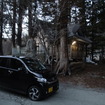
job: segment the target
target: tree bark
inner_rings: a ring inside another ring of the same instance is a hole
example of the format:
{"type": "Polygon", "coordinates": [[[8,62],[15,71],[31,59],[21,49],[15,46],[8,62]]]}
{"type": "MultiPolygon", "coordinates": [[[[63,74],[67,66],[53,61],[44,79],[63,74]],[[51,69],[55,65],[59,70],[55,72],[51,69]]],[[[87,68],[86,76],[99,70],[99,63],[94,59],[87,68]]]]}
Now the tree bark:
{"type": "Polygon", "coordinates": [[[3,0],[2,0],[1,5],[0,16],[1,14],[0,19],[0,55],[4,54],[3,53],[2,46],[2,40],[3,28],[3,0]]]}
{"type": "Polygon", "coordinates": [[[15,30],[16,26],[15,28],[16,18],[16,0],[14,0],[13,3],[13,21],[12,34],[12,44],[14,48],[15,46],[15,37],[16,33],[15,30]]]}
{"type": "Polygon", "coordinates": [[[68,54],[67,39],[67,31],[68,17],[68,4],[69,0],[63,0],[60,2],[60,6],[61,14],[59,20],[60,25],[58,27],[59,31],[57,32],[60,32],[60,58],[58,63],[55,69],[57,74],[60,73],[64,74],[65,75],[67,73],[68,69],[68,61],[69,63],[68,54]]]}
{"type": "Polygon", "coordinates": [[[21,47],[21,41],[22,29],[22,12],[23,14],[22,2],[23,1],[19,0],[19,12],[18,25],[18,29],[17,42],[18,46],[21,47]]]}
{"type": "Polygon", "coordinates": [[[29,23],[28,21],[29,25],[28,27],[29,31],[29,35],[31,38],[32,34],[32,30],[33,32],[32,27],[32,3],[33,2],[29,1],[28,10],[28,11],[29,23]]]}
{"type": "Polygon", "coordinates": [[[22,30],[22,21],[23,9],[22,1],[20,0],[19,1],[19,11],[18,24],[18,30],[17,41],[18,49],[17,48],[18,51],[19,56],[21,53],[21,42],[22,30]]]}

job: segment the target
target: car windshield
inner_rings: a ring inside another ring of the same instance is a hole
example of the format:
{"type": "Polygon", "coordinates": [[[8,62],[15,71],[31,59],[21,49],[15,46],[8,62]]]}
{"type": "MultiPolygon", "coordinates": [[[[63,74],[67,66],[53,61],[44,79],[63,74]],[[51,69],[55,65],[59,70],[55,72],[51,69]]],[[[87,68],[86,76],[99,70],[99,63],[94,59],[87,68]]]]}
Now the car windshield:
{"type": "Polygon", "coordinates": [[[40,61],[29,58],[22,58],[22,59],[26,65],[27,65],[30,70],[34,72],[35,71],[41,70],[45,70],[46,68],[40,61]]]}

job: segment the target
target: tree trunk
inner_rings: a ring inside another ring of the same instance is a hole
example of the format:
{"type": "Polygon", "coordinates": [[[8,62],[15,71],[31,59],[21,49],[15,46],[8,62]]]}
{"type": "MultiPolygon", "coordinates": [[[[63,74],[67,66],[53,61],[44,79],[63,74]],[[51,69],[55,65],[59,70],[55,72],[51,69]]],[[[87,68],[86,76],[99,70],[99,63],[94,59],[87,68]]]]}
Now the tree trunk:
{"type": "Polygon", "coordinates": [[[68,0],[63,0],[60,2],[60,6],[61,14],[59,20],[60,26],[58,26],[59,31],[57,32],[60,32],[60,58],[55,70],[56,70],[57,75],[59,73],[61,73],[65,75],[67,73],[68,69],[68,61],[69,61],[68,57],[68,53],[67,40],[67,30],[68,16],[68,0]]]}
{"type": "Polygon", "coordinates": [[[1,14],[0,19],[0,55],[4,54],[3,53],[2,48],[2,39],[3,27],[3,0],[2,0],[1,5],[0,16],[1,14]]]}
{"type": "Polygon", "coordinates": [[[16,26],[15,28],[16,18],[16,0],[14,0],[13,3],[13,21],[12,34],[12,44],[14,48],[15,46],[15,37],[16,33],[15,30],[16,26]]]}
{"type": "Polygon", "coordinates": [[[19,12],[18,25],[18,29],[17,42],[19,49],[18,50],[20,51],[18,51],[20,55],[21,51],[20,48],[21,50],[21,41],[22,29],[22,12],[23,14],[22,2],[23,1],[19,0],[19,12]]]}
{"type": "Polygon", "coordinates": [[[19,42],[17,42],[20,47],[21,47],[21,41],[22,29],[22,14],[23,10],[22,7],[22,3],[21,2],[23,1],[19,0],[19,12],[18,25],[18,32],[17,41],[19,42]]]}
{"type": "Polygon", "coordinates": [[[32,3],[33,2],[29,1],[28,10],[28,14],[29,20],[28,24],[30,25],[28,27],[29,31],[29,35],[31,38],[32,34],[32,30],[33,32],[32,27],[32,3]]]}

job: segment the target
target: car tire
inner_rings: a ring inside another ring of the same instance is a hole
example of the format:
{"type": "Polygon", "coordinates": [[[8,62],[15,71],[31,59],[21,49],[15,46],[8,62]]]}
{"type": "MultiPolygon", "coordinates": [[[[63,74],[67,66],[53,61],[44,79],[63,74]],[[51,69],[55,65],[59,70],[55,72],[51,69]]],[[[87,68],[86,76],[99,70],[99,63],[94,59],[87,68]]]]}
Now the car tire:
{"type": "Polygon", "coordinates": [[[28,91],[28,95],[31,100],[36,101],[40,100],[42,98],[42,94],[40,88],[35,86],[33,86],[29,88],[28,91]]]}

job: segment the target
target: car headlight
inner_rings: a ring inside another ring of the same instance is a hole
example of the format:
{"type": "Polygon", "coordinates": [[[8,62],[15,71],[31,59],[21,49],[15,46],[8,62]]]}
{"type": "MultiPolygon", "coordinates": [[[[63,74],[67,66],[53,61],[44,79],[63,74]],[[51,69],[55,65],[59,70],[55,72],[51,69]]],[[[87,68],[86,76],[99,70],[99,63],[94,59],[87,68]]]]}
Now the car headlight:
{"type": "Polygon", "coordinates": [[[43,78],[37,78],[37,80],[38,82],[47,83],[47,79],[43,78]]]}

